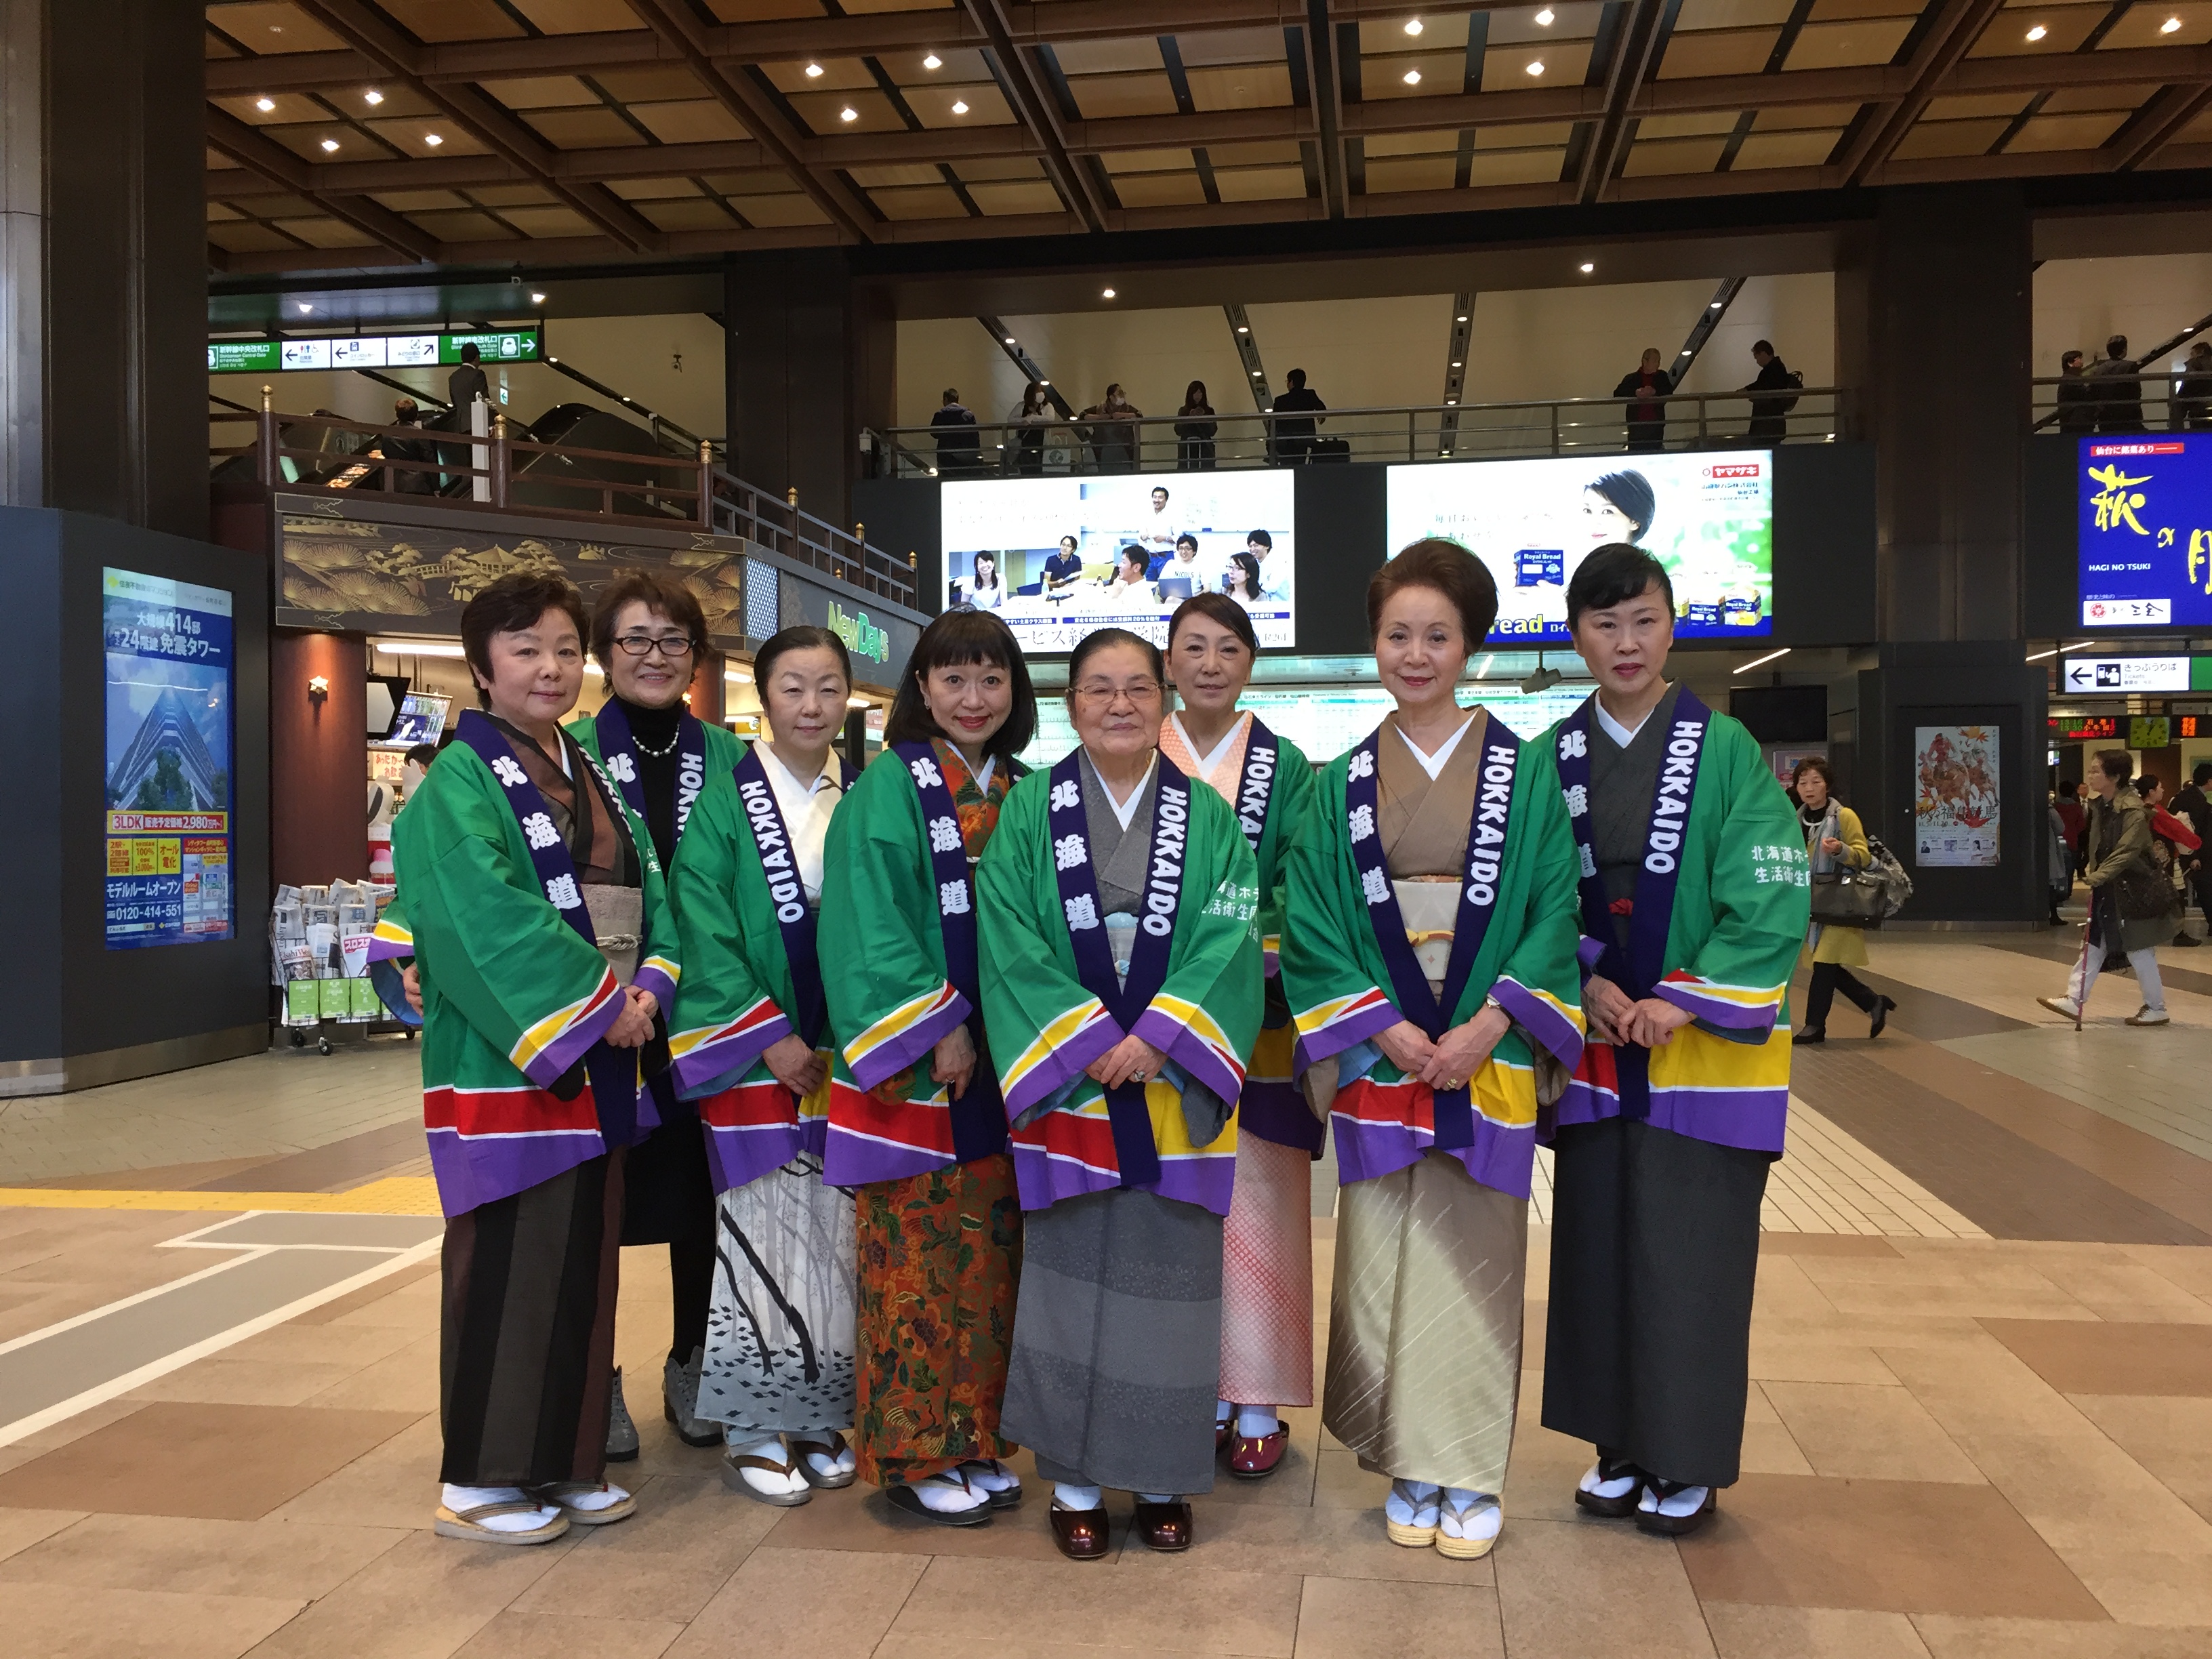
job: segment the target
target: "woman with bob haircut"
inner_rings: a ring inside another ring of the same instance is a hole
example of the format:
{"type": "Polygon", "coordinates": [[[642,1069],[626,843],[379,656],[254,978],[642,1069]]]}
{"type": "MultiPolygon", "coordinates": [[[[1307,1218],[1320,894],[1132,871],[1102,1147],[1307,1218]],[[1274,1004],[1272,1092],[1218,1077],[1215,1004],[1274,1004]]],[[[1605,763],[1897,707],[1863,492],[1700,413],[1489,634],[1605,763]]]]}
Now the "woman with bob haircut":
{"type": "Polygon", "coordinates": [[[439,1535],[509,1545],[547,1543],[574,1525],[617,1522],[635,1510],[632,1497],[605,1482],[625,1152],[653,1122],[651,1097],[640,1098],[640,1058],[680,977],[676,932],[658,860],[642,820],[561,724],[581,690],[586,619],[577,591],[559,574],[519,573],[499,579],[468,602],[461,618],[462,645],[483,709],[467,711],[394,828],[401,887],[372,948],[380,958],[412,958],[422,1011],[422,1065],[432,1165],[445,1215],[441,1419],[444,1446],[439,1535]]]}
{"type": "Polygon", "coordinates": [[[1646,550],[1624,543],[1598,547],[1582,562],[1567,586],[1568,626],[1598,690],[1543,740],[1555,756],[1580,865],[1583,1000],[1590,1042],[1555,1115],[1553,1244],[1543,1425],[1595,1445],[1596,1461],[1577,1485],[1578,1508],[1668,1536],[1694,1532],[1714,1511],[1714,1491],[1738,1479],[1760,1208],[1770,1166],[1784,1148],[1790,1056],[1787,988],[1809,923],[1809,867],[1793,809],[1748,732],[1662,674],[1674,637],[1674,599],[1665,568],[1646,550]]]}
{"type": "Polygon", "coordinates": [[[1080,745],[1049,771],[1030,775],[1012,790],[979,873],[983,1006],[1012,1139],[1026,1237],[1002,1424],[1006,1435],[1032,1449],[1040,1477],[1056,1483],[1050,1521],[1056,1544],[1072,1559],[1102,1559],[1110,1549],[1102,1487],[1136,1493],[1135,1532],[1153,1549],[1181,1552],[1192,1542],[1188,1493],[1212,1487],[1213,1400],[1219,1364],[1223,1217],[1230,1208],[1237,1145],[1233,1113],[1261,1013],[1255,861],[1234,812],[1212,789],[1197,786],[1158,750],[1164,688],[1160,651],[1129,631],[1106,627],[1085,636],[1070,656],[1067,702],[1080,745]]]}
{"type": "Polygon", "coordinates": [[[1314,808],[1291,853],[1282,978],[1297,1019],[1305,1087],[1334,1121],[1341,1185],[1322,1422],[1369,1469],[1393,1478],[1384,1511],[1390,1541],[1466,1560],[1488,1554],[1503,1528],[1502,1491],[1513,1437],[1521,1359],[1526,1219],[1540,1110],[1582,1054],[1572,846],[1548,749],[1522,743],[1489,710],[1460,707],[1455,689],[1496,618],[1497,588],[1481,562],[1455,542],[1430,538],[1405,549],[1371,579],[1366,600],[1378,674],[1397,706],[1368,739],[1321,769],[1314,808]]]}
{"type": "Polygon", "coordinates": [[[1236,1182],[1224,1232],[1221,1364],[1216,1423],[1216,1447],[1228,1447],[1230,1474],[1244,1480],[1265,1478],[1280,1467],[1290,1437],[1277,1407],[1312,1405],[1312,1314],[1311,1162],[1322,1150],[1322,1127],[1292,1081],[1294,1031],[1279,976],[1285,854],[1305,823],[1313,791],[1311,766],[1297,747],[1237,707],[1255,665],[1260,644],[1244,608],[1220,593],[1200,593],[1181,604],[1169,623],[1168,662],[1180,708],[1162,728],[1161,750],[1187,777],[1206,782],[1233,808],[1257,862],[1265,1012],[1238,1102],[1236,1182]]]}
{"type": "Polygon", "coordinates": [[[722,1478],[731,1490],[763,1504],[787,1508],[809,1502],[814,1489],[847,1487],[855,1480],[855,1456],[841,1432],[854,1423],[854,1223],[852,1197],[823,1181],[828,1119],[839,1094],[854,1091],[829,1020],[817,919],[830,826],[848,779],[832,746],[846,720],[852,672],[843,641],[818,626],[783,629],[762,645],[753,664],[764,730],[730,775],[696,802],[673,887],[694,969],[682,982],[670,1042],[681,1093],[697,1103],[718,1194],[719,1259],[696,1414],[725,1424],[722,1478]]]}
{"type": "MultiPolygon", "coordinates": [[[[673,882],[693,807],[703,790],[727,787],[743,747],[727,729],[696,720],[685,703],[686,690],[710,651],[707,625],[698,600],[672,573],[633,568],[620,572],[593,607],[589,643],[611,693],[595,716],[571,723],[568,732],[617,785],[633,813],[645,823],[663,872],[673,882]]],[[[720,1427],[696,1415],[714,1266],[714,1193],[696,1111],[678,1095],[668,1064],[665,1023],[647,1053],[647,1074],[659,1123],[626,1158],[623,1245],[665,1244],[670,1261],[672,1336],[663,1373],[664,1414],[684,1443],[701,1447],[720,1443],[720,1427]]],[[[609,1458],[625,1462],[638,1456],[640,1440],[625,1404],[617,1370],[608,1446],[609,1458]]]]}
{"type": "Polygon", "coordinates": [[[1615,543],[1640,544],[1650,527],[1656,513],[1656,492],[1643,473],[1632,470],[1605,473],[1584,488],[1583,507],[1585,525],[1594,544],[1615,543]]]}
{"type": "Polygon", "coordinates": [[[825,977],[829,1016],[855,1086],[832,1097],[823,1179],[856,1193],[858,1278],[857,1470],[898,1509],[945,1525],[980,1524],[1022,1499],[1019,1480],[1000,1461],[1014,1449],[999,1432],[1020,1255],[1021,1212],[1004,1110],[982,1024],[975,875],[1036,726],[1036,703],[1021,650],[1006,623],[992,613],[961,609],[937,617],[921,635],[886,722],[883,752],[854,786],[830,828],[823,884],[820,945],[841,969],[825,977]]]}

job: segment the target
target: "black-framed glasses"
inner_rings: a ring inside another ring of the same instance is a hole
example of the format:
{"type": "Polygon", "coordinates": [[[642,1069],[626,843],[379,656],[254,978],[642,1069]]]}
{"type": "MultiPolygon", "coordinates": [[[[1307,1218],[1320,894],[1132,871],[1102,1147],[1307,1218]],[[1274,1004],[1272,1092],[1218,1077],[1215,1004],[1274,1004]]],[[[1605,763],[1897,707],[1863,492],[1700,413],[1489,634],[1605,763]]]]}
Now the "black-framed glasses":
{"type": "Polygon", "coordinates": [[[1087,706],[1109,706],[1117,699],[1126,699],[1133,707],[1141,709],[1158,702],[1164,690],[1158,682],[1146,680],[1125,686],[1089,683],[1074,689],[1073,695],[1077,701],[1087,706]]]}
{"type": "Polygon", "coordinates": [[[667,659],[675,659],[689,656],[693,652],[693,642],[689,635],[624,635],[613,642],[626,654],[633,658],[641,658],[657,649],[667,659]]]}

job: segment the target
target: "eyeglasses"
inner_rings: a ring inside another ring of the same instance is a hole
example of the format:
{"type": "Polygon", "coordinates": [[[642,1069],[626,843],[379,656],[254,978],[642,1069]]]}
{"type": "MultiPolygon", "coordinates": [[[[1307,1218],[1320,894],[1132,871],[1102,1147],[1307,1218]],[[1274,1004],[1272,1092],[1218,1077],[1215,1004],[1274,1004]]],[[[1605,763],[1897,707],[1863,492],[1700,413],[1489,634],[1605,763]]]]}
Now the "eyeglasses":
{"type": "Polygon", "coordinates": [[[1110,706],[1117,698],[1126,698],[1133,708],[1143,708],[1159,702],[1163,689],[1158,682],[1147,680],[1124,686],[1091,682],[1075,689],[1073,694],[1078,702],[1087,707],[1110,706]]]}
{"type": "Polygon", "coordinates": [[[693,651],[693,642],[689,635],[626,635],[613,641],[624,653],[634,658],[641,658],[657,649],[667,659],[676,659],[689,656],[693,651]]]}

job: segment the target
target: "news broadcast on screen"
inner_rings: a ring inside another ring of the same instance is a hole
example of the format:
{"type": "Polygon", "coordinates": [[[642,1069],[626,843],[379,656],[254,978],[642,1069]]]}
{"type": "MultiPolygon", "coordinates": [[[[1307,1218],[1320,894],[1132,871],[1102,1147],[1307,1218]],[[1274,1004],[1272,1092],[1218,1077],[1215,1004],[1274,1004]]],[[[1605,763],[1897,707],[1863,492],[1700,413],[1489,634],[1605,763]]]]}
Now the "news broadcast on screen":
{"type": "Polygon", "coordinates": [[[945,482],[939,494],[947,605],[972,605],[1000,613],[1027,653],[1063,653],[1097,627],[1121,626],[1164,647],[1169,619],[1182,601],[1201,591],[1226,593],[1249,611],[1262,648],[1295,645],[1294,475],[1284,469],[1242,472],[1162,473],[945,482]]]}
{"type": "Polygon", "coordinates": [[[1387,479],[1387,539],[1393,551],[1431,535],[1460,542],[1483,560],[1496,580],[1501,601],[1492,645],[1566,644],[1565,590],[1582,559],[1598,545],[1626,541],[1650,551],[1668,571],[1674,592],[1677,637],[1758,638],[1771,633],[1772,601],[1772,454],[1760,451],[1619,455],[1393,465],[1387,479]]]}

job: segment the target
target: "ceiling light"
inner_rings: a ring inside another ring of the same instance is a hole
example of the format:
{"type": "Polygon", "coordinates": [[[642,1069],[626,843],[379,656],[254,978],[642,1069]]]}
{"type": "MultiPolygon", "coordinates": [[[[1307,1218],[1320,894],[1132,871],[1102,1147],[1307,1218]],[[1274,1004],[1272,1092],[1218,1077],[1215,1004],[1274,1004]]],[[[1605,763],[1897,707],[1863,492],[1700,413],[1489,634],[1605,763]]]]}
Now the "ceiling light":
{"type": "Polygon", "coordinates": [[[1716,301],[1709,304],[1709,310],[1718,310],[1722,308],[1722,302],[1716,301]]]}
{"type": "Polygon", "coordinates": [[[1261,370],[1254,370],[1250,372],[1251,378],[1261,378],[1261,370]]]}
{"type": "Polygon", "coordinates": [[[1004,343],[1008,346],[1017,346],[1017,341],[1014,337],[1004,337],[1004,343]]]}
{"type": "Polygon", "coordinates": [[[805,65],[804,72],[808,78],[819,78],[824,72],[823,66],[817,63],[810,63],[805,65]]]}
{"type": "Polygon", "coordinates": [[[1578,269],[1582,274],[1590,274],[1595,270],[1594,263],[1585,262],[1579,265],[1578,269]]]}
{"type": "Polygon", "coordinates": [[[371,650],[398,657],[460,659],[465,656],[465,647],[459,641],[383,637],[371,640],[371,650]]]}
{"type": "Polygon", "coordinates": [[[441,146],[444,141],[441,135],[433,132],[424,135],[424,142],[426,145],[434,148],[441,146]]]}
{"type": "Polygon", "coordinates": [[[2171,16],[2160,25],[2160,33],[2169,34],[2179,31],[2182,26],[2182,21],[2179,16],[2171,16]]]}
{"type": "Polygon", "coordinates": [[[2037,24],[2028,29],[2025,38],[2030,42],[2037,42],[2046,37],[2047,30],[2044,25],[2037,24]]]}
{"type": "Polygon", "coordinates": [[[532,303],[543,303],[547,297],[543,292],[533,292],[531,296],[532,303]]]}
{"type": "Polygon", "coordinates": [[[1052,383],[1048,380],[1042,379],[1038,381],[1039,386],[1049,386],[1052,383]]]}
{"type": "Polygon", "coordinates": [[[1456,398],[1448,398],[1445,400],[1447,406],[1455,405],[1456,402],[1456,398]]]}
{"type": "Polygon", "coordinates": [[[298,302],[298,310],[303,314],[310,313],[313,308],[312,304],[307,302],[298,302]]]}
{"type": "Polygon", "coordinates": [[[935,70],[942,66],[942,59],[933,52],[925,57],[922,62],[923,68],[927,70],[935,70]]]}
{"type": "Polygon", "coordinates": [[[1455,360],[1450,362],[1450,367],[1456,368],[1463,367],[1463,362],[1459,360],[1455,360]]]}
{"type": "Polygon", "coordinates": [[[1418,36],[1423,32],[1423,25],[1419,18],[1407,20],[1404,26],[1404,33],[1410,36],[1418,36]]]}
{"type": "Polygon", "coordinates": [[[848,709],[865,709],[871,707],[870,700],[864,696],[848,696],[847,706],[848,709]]]}
{"type": "Polygon", "coordinates": [[[1458,323],[1466,323],[1468,319],[1468,316],[1464,314],[1456,315],[1455,320],[1458,323]]]}
{"type": "Polygon", "coordinates": [[[1417,69],[1411,69],[1405,73],[1402,78],[1404,83],[1409,86],[1418,85],[1421,80],[1421,72],[1417,69]]]}
{"type": "Polygon", "coordinates": [[[1526,73],[1532,76],[1540,76],[1545,71],[1545,64],[1540,60],[1533,60],[1527,65],[1526,73]]]}
{"type": "Polygon", "coordinates": [[[1110,287],[1102,289],[1102,297],[1107,300],[1111,300],[1116,297],[1116,290],[1110,287]]]}
{"type": "Polygon", "coordinates": [[[1776,659],[1782,655],[1788,654],[1792,647],[1784,647],[1742,665],[1732,672],[1740,674],[1776,659]]]}
{"type": "Polygon", "coordinates": [[[1535,14],[1533,21],[1540,27],[1549,27],[1555,20],[1555,15],[1550,8],[1547,7],[1535,14]]]}
{"type": "Polygon", "coordinates": [[[857,120],[859,117],[859,112],[852,106],[848,106],[842,108],[840,112],[841,120],[848,123],[857,120]]]}
{"type": "Polygon", "coordinates": [[[255,100],[255,107],[264,112],[273,112],[276,107],[274,100],[264,95],[255,100]]]}
{"type": "Polygon", "coordinates": [[[1235,331],[1241,335],[1249,334],[1249,327],[1245,325],[1237,325],[1235,331]]]}
{"type": "Polygon", "coordinates": [[[363,95],[366,102],[373,106],[380,105],[384,100],[384,95],[377,89],[372,88],[366,91],[363,95]]]}
{"type": "Polygon", "coordinates": [[[951,107],[952,113],[957,116],[960,116],[969,112],[969,106],[963,100],[956,100],[951,107]]]}

